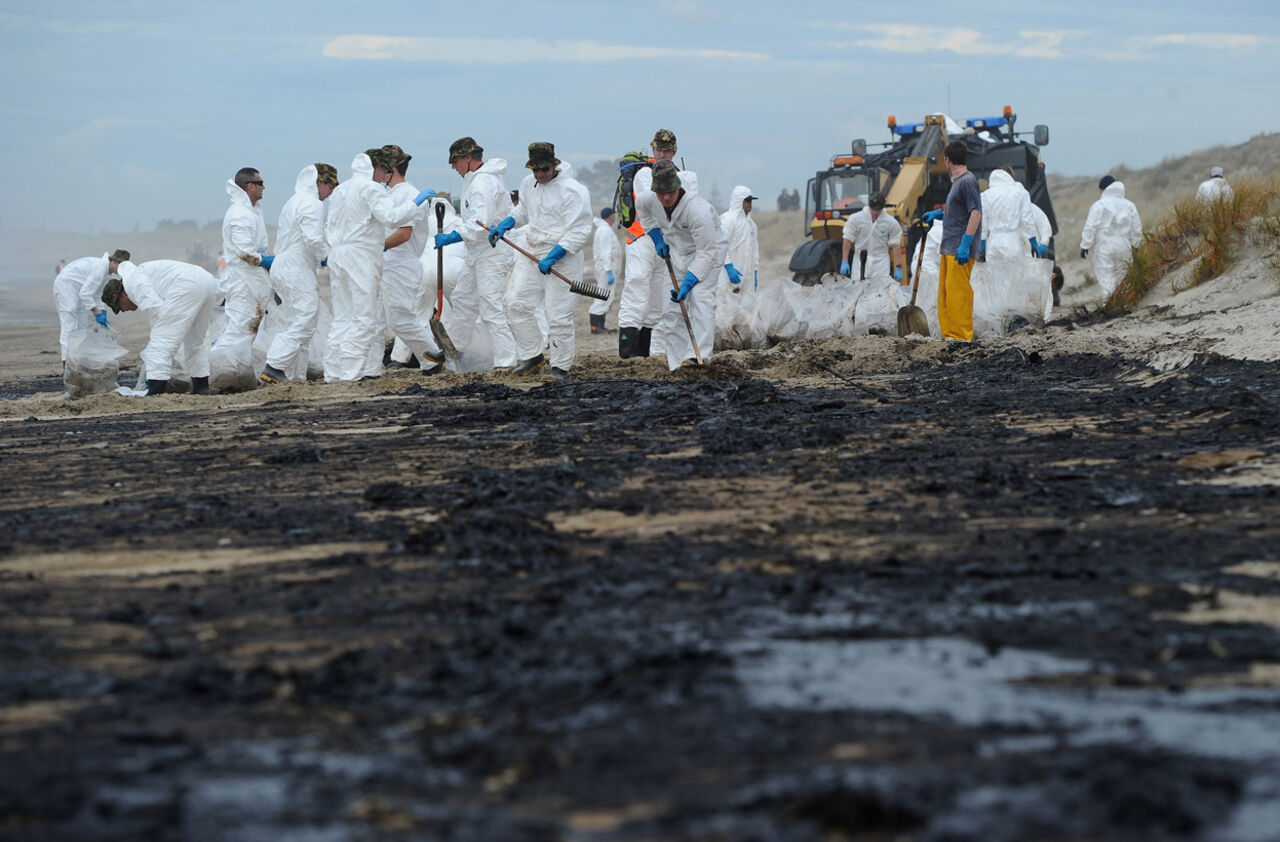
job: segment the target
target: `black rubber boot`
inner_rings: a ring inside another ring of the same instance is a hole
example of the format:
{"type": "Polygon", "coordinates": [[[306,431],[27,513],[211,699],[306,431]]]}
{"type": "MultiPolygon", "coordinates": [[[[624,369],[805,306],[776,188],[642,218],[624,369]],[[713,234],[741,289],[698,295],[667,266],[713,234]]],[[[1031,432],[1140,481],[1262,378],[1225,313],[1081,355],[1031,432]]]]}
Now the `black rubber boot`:
{"type": "Polygon", "coordinates": [[[589,314],[590,328],[592,334],[603,333],[605,332],[605,316],[603,315],[589,314]]]}
{"type": "Polygon", "coordinates": [[[197,395],[210,395],[209,377],[192,377],[192,394],[197,395]]]}
{"type": "Polygon", "coordinates": [[[169,380],[157,380],[147,379],[147,396],[164,394],[167,390],[169,380]]]}
{"type": "Polygon", "coordinates": [[[649,358],[651,354],[651,346],[652,328],[646,327],[640,329],[637,345],[637,356],[649,358]]]}
{"type": "Polygon", "coordinates": [[[620,327],[618,344],[619,350],[619,358],[626,359],[634,357],[638,355],[637,350],[640,329],[633,327],[620,327]]]}

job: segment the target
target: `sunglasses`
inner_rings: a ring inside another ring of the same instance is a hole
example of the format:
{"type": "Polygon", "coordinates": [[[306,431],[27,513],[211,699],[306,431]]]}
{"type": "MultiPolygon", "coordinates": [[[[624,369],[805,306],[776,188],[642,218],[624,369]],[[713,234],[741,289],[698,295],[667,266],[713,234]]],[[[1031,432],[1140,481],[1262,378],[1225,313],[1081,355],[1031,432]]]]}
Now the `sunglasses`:
{"type": "Polygon", "coordinates": [[[262,187],[264,186],[264,181],[260,180],[255,180],[253,181],[248,181],[247,184],[262,187]]]}
{"type": "Polygon", "coordinates": [[[553,165],[543,166],[535,167],[531,168],[533,172],[547,172],[553,169],[553,165]]]}

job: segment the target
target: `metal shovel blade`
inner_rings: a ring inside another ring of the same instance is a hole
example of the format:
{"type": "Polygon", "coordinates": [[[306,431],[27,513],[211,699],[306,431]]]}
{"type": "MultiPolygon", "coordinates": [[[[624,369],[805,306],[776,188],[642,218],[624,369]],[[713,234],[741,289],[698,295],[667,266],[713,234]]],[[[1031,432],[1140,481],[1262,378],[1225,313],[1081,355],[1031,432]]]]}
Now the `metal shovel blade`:
{"type": "Polygon", "coordinates": [[[900,308],[897,315],[897,331],[899,338],[914,334],[926,337],[930,336],[928,321],[925,313],[919,306],[909,305],[900,308]]]}
{"type": "Polygon", "coordinates": [[[429,321],[429,327],[436,342],[443,351],[447,358],[454,361],[460,360],[460,353],[448,335],[442,322],[437,318],[432,317],[429,321]]]}

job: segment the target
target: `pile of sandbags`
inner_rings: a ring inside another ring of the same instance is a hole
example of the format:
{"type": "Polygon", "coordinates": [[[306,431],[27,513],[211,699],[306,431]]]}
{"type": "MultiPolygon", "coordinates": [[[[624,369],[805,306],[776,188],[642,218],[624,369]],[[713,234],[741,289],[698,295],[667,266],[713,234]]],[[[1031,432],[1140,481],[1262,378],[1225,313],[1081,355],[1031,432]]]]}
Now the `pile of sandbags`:
{"type": "Polygon", "coordinates": [[[90,395],[114,392],[118,388],[119,360],[128,351],[118,343],[119,334],[113,329],[94,323],[88,328],[73,333],[69,339],[64,375],[65,394],[72,398],[82,398],[90,395]]]}

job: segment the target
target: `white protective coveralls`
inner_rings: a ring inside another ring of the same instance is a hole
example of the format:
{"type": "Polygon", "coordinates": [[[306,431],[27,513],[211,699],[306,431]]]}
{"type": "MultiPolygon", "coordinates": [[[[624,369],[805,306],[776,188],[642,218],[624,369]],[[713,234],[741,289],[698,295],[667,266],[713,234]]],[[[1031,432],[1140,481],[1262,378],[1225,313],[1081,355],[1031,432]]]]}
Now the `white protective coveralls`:
{"type": "Polygon", "coordinates": [[[310,163],[300,171],[295,184],[295,192],[285,204],[280,215],[277,230],[276,252],[271,271],[272,285],[284,303],[277,311],[282,315],[282,324],[267,351],[266,364],[294,379],[306,379],[308,347],[316,331],[321,304],[316,271],[327,253],[324,238],[324,203],[318,196],[316,167],[310,163]]]}
{"type": "Polygon", "coordinates": [[[377,306],[386,228],[402,227],[420,210],[411,197],[400,204],[384,186],[372,180],[373,165],[367,154],[361,152],[353,159],[351,177],[337,186],[326,202],[325,238],[328,249],[333,319],[325,352],[324,369],[326,382],[351,381],[382,374],[383,337],[378,334],[377,306]]]}
{"type": "Polygon", "coordinates": [[[121,263],[119,269],[125,292],[138,309],[148,315],[150,323],[149,342],[140,355],[149,380],[169,380],[172,372],[172,361],[179,347],[183,347],[186,371],[190,377],[210,377],[210,366],[208,332],[209,324],[220,293],[217,280],[201,267],[173,260],[158,260],[135,265],[130,262],[121,263]]]}
{"type": "Polygon", "coordinates": [[[743,201],[752,194],[748,187],[739,185],[732,190],[729,209],[720,216],[720,225],[728,244],[728,249],[725,262],[731,264],[742,273],[742,283],[736,287],[731,284],[726,271],[722,270],[719,274],[721,293],[732,289],[749,291],[754,289],[759,263],[758,229],[756,223],[742,208],[743,201]]]}
{"type": "MultiPolygon", "coordinates": [[[[670,276],[663,260],[657,256],[652,242],[647,236],[629,234],[625,252],[625,281],[619,304],[618,327],[641,328],[655,328],[661,323],[671,288],[670,276]]],[[[637,208],[640,194],[652,191],[652,168],[645,167],[638,170],[633,179],[633,190],[637,208]]],[[[682,169],[678,174],[686,196],[698,195],[698,182],[696,172],[682,169]]],[[[654,341],[653,354],[662,354],[661,331],[654,341]]],[[[642,230],[644,223],[637,219],[642,230]]],[[[677,282],[683,276],[677,273],[677,282]]]]}
{"type": "MultiPolygon", "coordinates": [[[[714,344],[716,300],[716,274],[726,261],[727,241],[720,228],[719,216],[709,202],[697,195],[683,194],[668,216],[656,193],[649,190],[637,195],[637,216],[646,231],[660,229],[670,250],[670,258],[677,283],[682,282],[686,272],[692,272],[700,281],[689,293],[684,302],[703,363],[711,359],[714,344]]],[[[696,357],[680,307],[667,292],[662,322],[665,352],[670,371],[676,369],[685,361],[696,357]]],[[[651,239],[646,237],[650,251],[654,251],[651,239]]],[[[668,274],[667,289],[671,288],[668,274]]]]}
{"type": "MultiPolygon", "coordinates": [[[[422,268],[422,290],[419,301],[419,308],[428,322],[434,313],[436,304],[437,266],[437,251],[434,247],[434,235],[438,233],[435,212],[437,206],[444,207],[445,214],[442,232],[460,231],[461,220],[449,200],[437,197],[425,202],[427,238],[419,261],[422,268]]],[[[450,298],[455,284],[466,273],[465,244],[460,242],[444,246],[444,271],[443,294],[446,301],[450,298]]],[[[397,335],[391,354],[391,360],[402,364],[408,362],[413,353],[397,335]]],[[[452,306],[444,312],[451,313],[452,306]]],[[[445,319],[445,313],[440,318],[445,319]]]]}
{"type": "Polygon", "coordinates": [[[1221,197],[1231,200],[1234,195],[1234,191],[1222,176],[1214,176],[1200,184],[1196,193],[1196,198],[1198,202],[1206,204],[1211,203],[1221,197]]]}
{"type": "Polygon", "coordinates": [[[1142,223],[1136,206],[1126,198],[1123,182],[1115,181],[1105,188],[1101,197],[1091,206],[1082,232],[1081,247],[1088,250],[1093,260],[1093,267],[1105,299],[1112,294],[1125,274],[1132,252],[1143,240],[1142,223]]]}
{"type": "Polygon", "coordinates": [[[874,221],[871,217],[871,209],[865,205],[861,210],[849,217],[842,229],[842,237],[853,244],[850,252],[851,276],[855,281],[860,279],[861,268],[860,255],[863,250],[867,251],[865,278],[876,288],[887,288],[896,283],[893,278],[890,248],[901,244],[902,228],[893,216],[882,210],[874,221]]]}
{"type": "Polygon", "coordinates": [[[62,359],[65,363],[69,339],[72,333],[89,327],[91,310],[106,308],[100,299],[109,273],[109,254],[104,254],[101,258],[87,257],[76,259],[65,265],[55,278],[53,286],[54,300],[60,323],[60,343],[62,359]]]}
{"type": "Polygon", "coordinates": [[[594,276],[596,285],[611,292],[609,300],[594,300],[589,309],[591,315],[606,315],[613,301],[618,299],[616,281],[620,279],[622,273],[621,248],[614,230],[613,225],[597,215],[593,218],[592,251],[594,276]],[[608,274],[612,270],[614,274],[615,285],[610,287],[608,274]]]}
{"type": "MultiPolygon", "coordinates": [[[[422,367],[429,368],[435,364],[428,358],[443,361],[443,353],[427,326],[435,305],[424,307],[424,278],[422,256],[431,241],[431,235],[428,212],[434,214],[434,201],[423,204],[412,217],[400,227],[412,227],[409,240],[385,252],[382,276],[382,295],[388,326],[398,341],[403,342],[412,354],[416,354],[422,367]]],[[[390,194],[398,202],[406,201],[412,203],[420,191],[409,182],[404,181],[391,188],[390,194]]],[[[397,229],[388,229],[388,235],[397,229]]]]}
{"type": "Polygon", "coordinates": [[[1039,240],[1039,232],[1036,218],[1032,210],[1034,206],[1026,189],[1004,170],[995,170],[990,175],[988,188],[981,193],[982,209],[982,229],[986,239],[986,259],[988,263],[1018,260],[1030,257],[1030,239],[1035,236],[1038,242],[1048,242],[1039,240]]]}
{"type": "MultiPolygon", "coordinates": [[[[565,161],[556,166],[557,176],[545,184],[538,184],[532,172],[525,177],[519,189],[520,202],[511,213],[517,227],[526,226],[527,250],[538,259],[543,258],[558,244],[567,252],[552,268],[574,282],[583,280],[584,250],[592,233],[591,201],[587,188],[574,178],[572,166],[565,161]]],[[[535,314],[544,307],[547,319],[551,367],[568,372],[575,358],[575,335],[573,319],[578,298],[565,282],[551,274],[543,275],[534,261],[518,255],[505,305],[520,361],[537,357],[543,351],[543,337],[535,314]]]]}
{"type": "Polygon", "coordinates": [[[268,234],[261,207],[253,204],[244,190],[236,184],[234,178],[227,181],[226,190],[230,200],[230,205],[224,216],[222,228],[222,247],[226,267],[219,277],[219,287],[225,299],[226,322],[219,341],[228,341],[253,335],[252,323],[266,311],[272,292],[268,271],[257,265],[261,254],[268,252],[268,234]]]}
{"type": "Polygon", "coordinates": [[[501,158],[489,158],[481,167],[465,176],[460,208],[461,223],[457,230],[463,238],[467,271],[454,287],[450,299],[452,318],[448,327],[450,338],[463,354],[469,344],[472,331],[479,328],[486,331],[493,350],[495,368],[511,367],[518,363],[516,345],[504,303],[507,276],[512,262],[511,247],[500,243],[492,247],[488,241],[488,230],[512,214],[513,206],[505,181],[507,161],[501,158]],[[477,220],[484,225],[483,229],[476,225],[477,220]]]}

